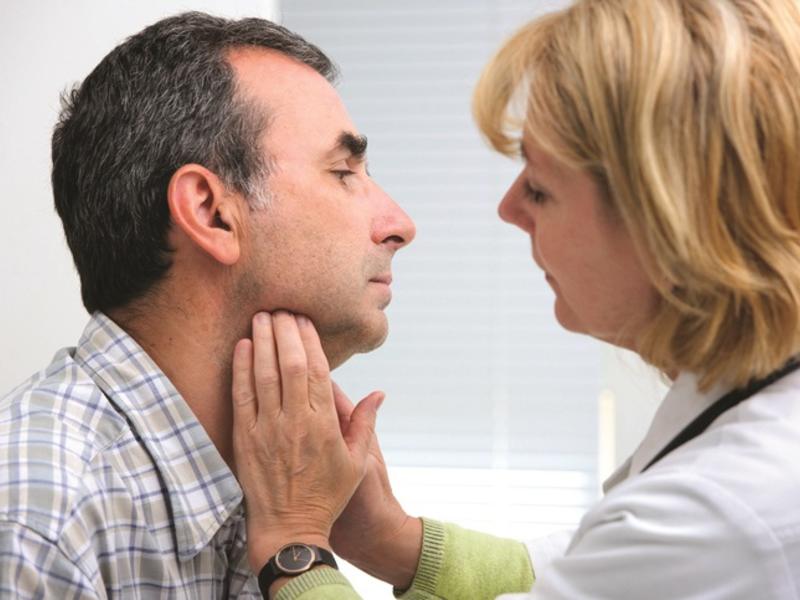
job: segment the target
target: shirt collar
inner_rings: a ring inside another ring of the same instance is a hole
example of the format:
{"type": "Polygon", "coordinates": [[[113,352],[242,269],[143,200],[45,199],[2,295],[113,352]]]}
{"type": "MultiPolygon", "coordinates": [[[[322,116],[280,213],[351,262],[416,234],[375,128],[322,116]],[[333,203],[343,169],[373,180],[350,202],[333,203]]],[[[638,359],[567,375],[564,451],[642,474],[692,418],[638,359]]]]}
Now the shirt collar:
{"type": "Polygon", "coordinates": [[[731,389],[730,385],[719,383],[702,393],[698,388],[699,379],[694,373],[685,372],[678,376],[659,406],[651,422],[649,430],[636,450],[603,484],[603,491],[607,492],[630,476],[640,473],[649,463],[670,441],[707,408],[731,389]]]}
{"type": "Polygon", "coordinates": [[[169,380],[135,340],[103,313],[95,312],[76,347],[75,360],[91,373],[95,382],[128,421],[134,433],[149,452],[160,474],[170,500],[178,555],[181,560],[190,559],[206,546],[241,503],[243,496],[240,486],[192,411],[169,380]]]}

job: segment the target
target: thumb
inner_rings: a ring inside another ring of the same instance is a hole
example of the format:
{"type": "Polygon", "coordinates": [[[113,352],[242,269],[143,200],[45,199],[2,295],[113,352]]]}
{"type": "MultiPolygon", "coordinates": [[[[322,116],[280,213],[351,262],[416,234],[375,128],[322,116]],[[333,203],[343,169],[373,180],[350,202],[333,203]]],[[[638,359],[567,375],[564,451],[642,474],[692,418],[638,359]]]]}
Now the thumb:
{"type": "Polygon", "coordinates": [[[349,428],[351,414],[354,408],[352,403],[335,381],[331,381],[334,399],[334,403],[341,431],[344,436],[349,428]]]}
{"type": "Polygon", "coordinates": [[[353,411],[350,417],[350,425],[345,436],[345,442],[359,465],[365,465],[374,436],[377,412],[385,398],[385,393],[376,390],[360,401],[353,411]]]}

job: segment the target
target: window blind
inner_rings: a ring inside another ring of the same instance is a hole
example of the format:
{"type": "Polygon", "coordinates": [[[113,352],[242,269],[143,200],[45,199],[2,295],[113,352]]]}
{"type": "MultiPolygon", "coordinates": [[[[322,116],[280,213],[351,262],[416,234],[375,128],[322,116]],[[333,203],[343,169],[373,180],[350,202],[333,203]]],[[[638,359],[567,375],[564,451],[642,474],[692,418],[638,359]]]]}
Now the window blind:
{"type": "MultiPolygon", "coordinates": [[[[479,136],[470,114],[471,93],[482,68],[503,39],[535,15],[561,7],[565,2],[531,1],[358,1],[286,0],[281,5],[283,23],[318,45],[342,67],[339,90],[359,130],[369,137],[369,167],[372,175],[417,222],[417,239],[394,258],[394,299],[388,310],[390,337],[381,349],[352,359],[333,374],[354,401],[374,389],[384,389],[388,395],[379,415],[378,432],[397,494],[410,512],[521,538],[575,526],[585,509],[598,498],[598,401],[602,389],[603,347],[599,342],[561,330],[553,315],[553,293],[532,261],[529,238],[496,217],[497,203],[522,166],[492,152],[479,136]]],[[[357,586],[368,597],[392,597],[386,588],[370,588],[366,579],[357,586]]]]}

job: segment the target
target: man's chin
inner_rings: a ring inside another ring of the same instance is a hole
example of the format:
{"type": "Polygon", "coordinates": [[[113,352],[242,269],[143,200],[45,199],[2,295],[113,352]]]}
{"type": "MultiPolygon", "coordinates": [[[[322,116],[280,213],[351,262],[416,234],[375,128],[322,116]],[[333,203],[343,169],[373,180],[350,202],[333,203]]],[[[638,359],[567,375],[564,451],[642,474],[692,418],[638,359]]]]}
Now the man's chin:
{"type": "Polygon", "coordinates": [[[370,352],[382,346],[388,337],[388,326],[384,326],[374,337],[374,338],[366,342],[361,348],[356,351],[356,353],[365,353],[370,352]]]}
{"type": "Polygon", "coordinates": [[[388,336],[388,323],[385,316],[381,313],[382,318],[380,323],[373,323],[359,327],[354,327],[331,337],[326,336],[323,340],[323,347],[328,358],[330,368],[335,369],[354,355],[371,352],[381,346],[386,340],[388,336]]]}

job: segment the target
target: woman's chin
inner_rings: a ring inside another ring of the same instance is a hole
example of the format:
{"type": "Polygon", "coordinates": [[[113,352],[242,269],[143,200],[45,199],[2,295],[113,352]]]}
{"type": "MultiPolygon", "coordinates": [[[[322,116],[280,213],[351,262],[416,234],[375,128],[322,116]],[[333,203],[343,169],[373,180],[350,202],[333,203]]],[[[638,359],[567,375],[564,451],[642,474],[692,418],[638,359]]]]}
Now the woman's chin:
{"type": "Polygon", "coordinates": [[[557,295],[555,300],[554,309],[556,319],[563,329],[576,333],[587,333],[581,322],[569,306],[557,295]]]}

